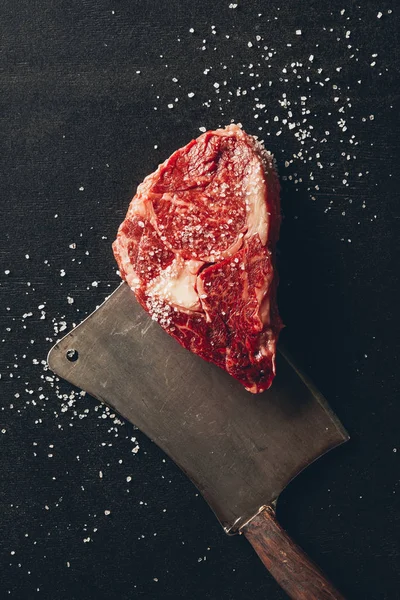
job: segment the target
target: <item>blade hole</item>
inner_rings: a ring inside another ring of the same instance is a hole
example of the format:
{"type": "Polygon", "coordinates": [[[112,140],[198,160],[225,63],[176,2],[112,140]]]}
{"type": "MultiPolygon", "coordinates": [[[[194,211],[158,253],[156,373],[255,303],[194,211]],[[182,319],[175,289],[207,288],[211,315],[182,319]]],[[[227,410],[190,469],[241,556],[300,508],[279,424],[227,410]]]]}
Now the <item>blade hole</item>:
{"type": "Polygon", "coordinates": [[[79,356],[79,354],[77,350],[75,349],[69,349],[66,353],[66,357],[68,361],[72,362],[76,362],[78,360],[79,356]]]}

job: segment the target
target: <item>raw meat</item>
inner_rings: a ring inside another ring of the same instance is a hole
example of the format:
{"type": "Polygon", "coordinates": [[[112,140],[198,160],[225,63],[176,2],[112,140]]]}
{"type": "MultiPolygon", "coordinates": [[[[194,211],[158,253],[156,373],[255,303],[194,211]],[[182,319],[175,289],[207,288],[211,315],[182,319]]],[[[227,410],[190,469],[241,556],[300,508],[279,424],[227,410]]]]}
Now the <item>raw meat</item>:
{"type": "Polygon", "coordinates": [[[164,329],[187,349],[224,369],[234,377],[250,392],[257,393],[269,388],[275,375],[275,356],[277,339],[282,325],[277,309],[276,292],[278,280],[274,262],[274,249],[279,233],[280,219],[279,184],[272,157],[254,137],[248,135],[236,124],[222,129],[206,132],[173,154],[139,185],[113,247],[121,276],[132,289],[141,305],[164,329]]]}

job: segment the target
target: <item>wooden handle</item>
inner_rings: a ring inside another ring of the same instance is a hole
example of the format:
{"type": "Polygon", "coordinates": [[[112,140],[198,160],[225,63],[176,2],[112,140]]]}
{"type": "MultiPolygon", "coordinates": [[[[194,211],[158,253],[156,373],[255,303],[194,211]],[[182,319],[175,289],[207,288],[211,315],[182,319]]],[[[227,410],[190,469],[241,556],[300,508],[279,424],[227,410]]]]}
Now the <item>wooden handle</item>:
{"type": "Polygon", "coordinates": [[[338,592],[319,569],[291,539],[288,535],[280,526],[276,520],[274,511],[272,507],[266,507],[241,530],[251,544],[265,566],[279,584],[292,600],[344,600],[343,596],[338,592]]]}

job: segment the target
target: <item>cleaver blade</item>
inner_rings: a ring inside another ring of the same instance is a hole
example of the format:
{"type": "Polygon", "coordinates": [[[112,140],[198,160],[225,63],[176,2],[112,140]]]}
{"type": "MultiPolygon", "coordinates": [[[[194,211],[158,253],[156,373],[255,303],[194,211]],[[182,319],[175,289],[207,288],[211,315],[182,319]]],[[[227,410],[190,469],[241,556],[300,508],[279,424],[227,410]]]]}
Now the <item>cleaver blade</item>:
{"type": "Polygon", "coordinates": [[[287,484],[307,466],[328,451],[349,439],[348,434],[325,400],[304,374],[300,372],[284,352],[279,352],[277,358],[277,375],[270,390],[258,395],[252,395],[224,371],[184,349],[155,323],[136,301],[133,293],[124,282],[101,306],[55,345],[49,352],[48,364],[55,373],[111,407],[155,442],[189,477],[205,498],[228,534],[239,533],[266,507],[271,507],[287,484]]]}

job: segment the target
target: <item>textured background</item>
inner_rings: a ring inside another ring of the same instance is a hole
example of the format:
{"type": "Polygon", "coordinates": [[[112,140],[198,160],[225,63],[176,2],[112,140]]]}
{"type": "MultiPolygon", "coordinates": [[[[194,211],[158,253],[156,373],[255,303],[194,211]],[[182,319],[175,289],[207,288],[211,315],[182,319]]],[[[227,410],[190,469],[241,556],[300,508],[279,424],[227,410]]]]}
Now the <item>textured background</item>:
{"type": "Polygon", "coordinates": [[[96,307],[119,284],[110,244],[138,183],[175,149],[199,134],[199,130],[238,121],[251,133],[258,134],[276,156],[282,181],[284,221],[280,246],[280,309],[287,325],[286,342],[333,405],[353,439],[307,470],[282,494],[278,514],[283,525],[352,600],[396,600],[399,596],[399,380],[397,372],[398,287],[395,242],[398,222],[399,106],[399,20],[395,2],[238,1],[147,0],[3,0],[0,4],[2,39],[0,76],[2,172],[0,210],[0,368],[1,372],[0,437],[0,597],[16,599],[103,600],[151,599],[282,600],[285,596],[266,572],[245,539],[227,537],[196,490],[162,453],[130,425],[119,422],[104,408],[46,372],[45,355],[54,341],[96,307]]]}

